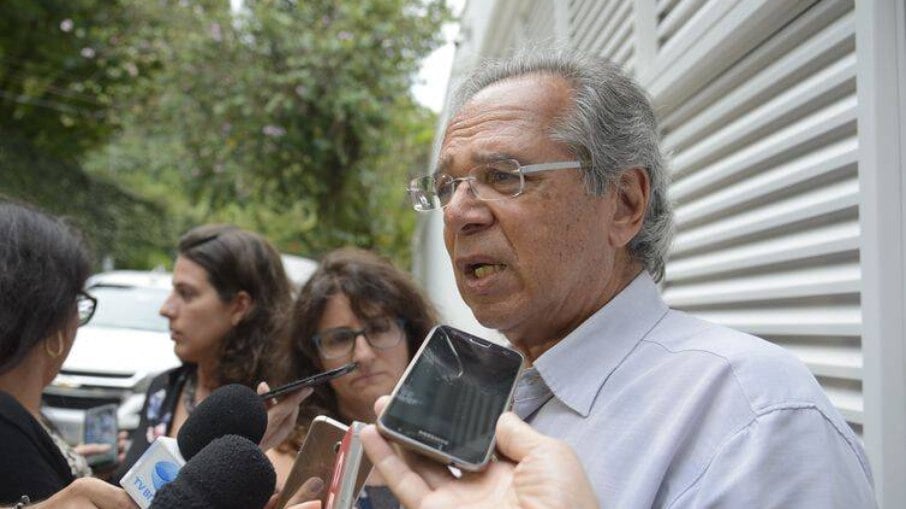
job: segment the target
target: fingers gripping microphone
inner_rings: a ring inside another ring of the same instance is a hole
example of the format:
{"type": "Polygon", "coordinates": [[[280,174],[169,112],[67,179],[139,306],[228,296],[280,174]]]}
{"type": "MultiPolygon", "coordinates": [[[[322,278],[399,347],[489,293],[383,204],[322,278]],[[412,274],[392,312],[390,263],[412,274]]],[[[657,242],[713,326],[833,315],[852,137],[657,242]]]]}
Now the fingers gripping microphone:
{"type": "Polygon", "coordinates": [[[238,435],[255,444],[259,443],[267,427],[267,414],[264,404],[254,391],[244,385],[230,384],[217,389],[201,402],[181,427],[176,440],[169,437],[158,437],[119,482],[134,501],[142,508],[147,508],[159,490],[176,477],[181,468],[214,439],[227,435],[238,435]]]}
{"type": "Polygon", "coordinates": [[[276,481],[276,474],[270,462],[255,443],[237,435],[228,435],[214,440],[194,456],[180,471],[175,480],[161,488],[150,505],[150,509],[259,509],[265,506],[273,492],[276,481]]]}

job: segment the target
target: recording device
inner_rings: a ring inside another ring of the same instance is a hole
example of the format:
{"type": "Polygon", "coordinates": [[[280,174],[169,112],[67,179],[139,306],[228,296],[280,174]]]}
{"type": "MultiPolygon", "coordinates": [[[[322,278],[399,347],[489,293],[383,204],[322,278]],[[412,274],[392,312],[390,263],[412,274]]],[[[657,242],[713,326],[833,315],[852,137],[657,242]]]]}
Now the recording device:
{"type": "Polygon", "coordinates": [[[324,509],[353,509],[359,492],[361,488],[359,481],[361,470],[365,456],[360,434],[366,423],[353,421],[350,425],[340,444],[334,464],[332,478],[327,496],[327,501],[324,505],[324,509]]]}
{"type": "Polygon", "coordinates": [[[316,374],[299,380],[294,381],[265,393],[260,396],[261,400],[266,400],[294,391],[307,387],[310,387],[324,383],[351,372],[356,369],[357,364],[352,362],[335,369],[321,373],[316,374]]]}
{"type": "Polygon", "coordinates": [[[118,428],[116,404],[108,404],[91,408],[85,411],[82,444],[106,444],[110,446],[108,452],[86,457],[88,464],[93,467],[111,465],[116,462],[117,454],[117,440],[118,428]]]}
{"type": "MultiPolygon", "coordinates": [[[[176,478],[182,467],[210,443],[218,438],[228,435],[238,435],[258,445],[267,427],[267,416],[264,403],[252,389],[239,384],[230,384],[217,389],[199,404],[180,429],[176,439],[168,437],[159,437],[148,448],[120,481],[120,485],[141,508],[146,509],[161,488],[176,478]]],[[[273,492],[273,484],[268,489],[273,492]]]]}
{"type": "MultiPolygon", "coordinates": [[[[329,486],[332,477],[337,455],[342,441],[348,429],[346,425],[328,417],[321,415],[313,419],[278,499],[275,509],[282,509],[304,482],[313,477],[318,477],[329,486]]],[[[359,466],[355,486],[355,494],[360,491],[371,470],[371,464],[364,455],[359,466]]],[[[324,489],[319,496],[323,507],[326,507],[329,491],[324,489]]]]}
{"type": "Polygon", "coordinates": [[[255,509],[264,507],[273,493],[276,480],[276,475],[273,467],[256,443],[240,436],[227,435],[215,439],[185,464],[174,481],[163,486],[157,493],[150,505],[150,509],[255,509]]]}
{"type": "Polygon", "coordinates": [[[486,465],[494,448],[496,423],[499,417],[510,405],[517,380],[522,369],[523,357],[519,352],[442,324],[432,329],[391,395],[391,399],[377,420],[377,428],[384,436],[433,459],[469,471],[480,470],[486,465]]]}

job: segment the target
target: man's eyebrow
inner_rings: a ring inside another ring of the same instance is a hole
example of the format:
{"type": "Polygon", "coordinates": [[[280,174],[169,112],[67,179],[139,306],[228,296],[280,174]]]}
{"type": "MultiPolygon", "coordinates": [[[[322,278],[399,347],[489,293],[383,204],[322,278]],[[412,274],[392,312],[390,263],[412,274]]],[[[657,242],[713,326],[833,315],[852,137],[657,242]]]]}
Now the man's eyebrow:
{"type": "MultiPolygon", "coordinates": [[[[473,153],[470,159],[471,167],[482,164],[498,161],[512,159],[519,160],[511,154],[502,152],[482,152],[480,153],[473,153]]],[[[446,173],[448,168],[452,165],[452,159],[449,155],[440,159],[433,173],[434,177],[439,174],[446,173]]]]}

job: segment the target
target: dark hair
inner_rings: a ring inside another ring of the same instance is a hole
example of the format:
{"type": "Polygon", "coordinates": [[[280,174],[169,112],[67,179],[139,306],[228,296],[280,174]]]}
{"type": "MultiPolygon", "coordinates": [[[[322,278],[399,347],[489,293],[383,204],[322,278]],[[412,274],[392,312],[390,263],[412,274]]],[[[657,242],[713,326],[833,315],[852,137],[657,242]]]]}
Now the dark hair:
{"type": "Polygon", "coordinates": [[[628,253],[658,281],[663,277],[666,260],[674,232],[672,205],[668,197],[669,176],[661,149],[657,119],[646,92],[617,65],[607,60],[567,49],[526,48],[505,59],[485,62],[468,75],[457,91],[452,109],[454,113],[480,91],[496,83],[524,76],[557,76],[567,81],[573,87],[572,109],[567,112],[550,134],[552,140],[566,143],[578,157],[589,165],[585,181],[589,193],[601,195],[627,169],[642,167],[648,172],[651,188],[651,196],[641,230],[628,244],[628,253]]]}
{"type": "Polygon", "coordinates": [[[178,246],[179,254],[204,268],[208,279],[225,303],[241,291],[247,292],[253,301],[253,307],[240,323],[228,332],[221,342],[217,374],[219,384],[239,383],[252,387],[264,378],[268,370],[266,355],[282,343],[287,331],[288,313],[292,302],[290,285],[279,254],[269,242],[258,234],[229,225],[202,225],[191,230],[181,237],[178,246]]]}
{"type": "Polygon", "coordinates": [[[13,369],[35,345],[66,325],[75,309],[76,295],[82,290],[91,270],[90,257],[79,233],[61,220],[30,206],[0,201],[0,374],[13,369]]]}
{"type": "MultiPolygon", "coordinates": [[[[302,288],[293,308],[292,328],[284,370],[286,381],[322,371],[318,352],[312,340],[328,302],[333,295],[342,294],[348,297],[351,309],[362,320],[384,316],[400,318],[403,322],[410,360],[436,322],[436,311],[409,275],[396,268],[388,261],[371,252],[354,248],[343,248],[331,252],[322,259],[318,268],[302,288]]],[[[318,415],[326,415],[342,422],[349,422],[339,414],[337,397],[330,384],[323,384],[315,388],[314,394],[307,399],[299,415],[297,435],[291,439],[299,446],[310,422],[318,415]]]]}

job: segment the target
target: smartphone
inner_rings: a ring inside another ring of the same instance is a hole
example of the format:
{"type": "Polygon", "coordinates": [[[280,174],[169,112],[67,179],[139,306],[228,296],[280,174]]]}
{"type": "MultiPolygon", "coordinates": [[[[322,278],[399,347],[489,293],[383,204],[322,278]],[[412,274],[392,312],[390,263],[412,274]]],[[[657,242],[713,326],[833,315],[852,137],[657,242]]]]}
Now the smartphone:
{"type": "Polygon", "coordinates": [[[464,470],[474,471],[482,469],[488,462],[495,446],[495,429],[498,418],[510,406],[517,381],[522,370],[523,356],[519,352],[446,325],[441,325],[432,329],[393,392],[390,400],[377,420],[377,428],[384,436],[428,457],[464,470]]]}
{"type": "Polygon", "coordinates": [[[357,364],[352,362],[335,369],[310,376],[306,378],[294,381],[265,393],[261,395],[262,400],[267,400],[305,387],[309,387],[324,383],[338,377],[346,374],[356,369],[357,364]]]}
{"type": "MultiPolygon", "coordinates": [[[[276,504],[276,509],[282,509],[291,497],[305,481],[312,477],[319,477],[324,483],[325,487],[319,495],[322,507],[326,507],[328,492],[327,488],[331,483],[336,456],[348,426],[322,415],[315,418],[310,425],[302,446],[295,460],[276,504]]],[[[363,454],[359,468],[355,488],[355,493],[360,492],[371,470],[371,462],[363,454]]]]}
{"type": "Polygon", "coordinates": [[[88,464],[92,467],[116,463],[117,454],[117,436],[118,432],[117,409],[117,404],[107,404],[87,409],[85,413],[83,431],[83,443],[109,444],[111,446],[108,452],[87,457],[88,464]]]}

